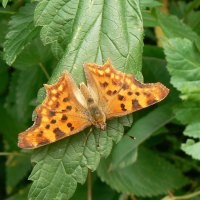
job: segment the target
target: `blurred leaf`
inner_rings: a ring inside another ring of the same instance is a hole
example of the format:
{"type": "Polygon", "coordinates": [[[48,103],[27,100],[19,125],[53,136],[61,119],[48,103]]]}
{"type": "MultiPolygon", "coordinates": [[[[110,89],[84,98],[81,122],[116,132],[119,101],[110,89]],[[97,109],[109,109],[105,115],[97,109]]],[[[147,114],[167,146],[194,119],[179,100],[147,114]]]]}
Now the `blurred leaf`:
{"type": "Polygon", "coordinates": [[[115,146],[112,152],[112,168],[114,169],[120,167],[124,167],[131,164],[130,156],[134,156],[133,157],[132,161],[134,162],[135,161],[134,157],[136,152],[136,148],[143,142],[150,137],[153,133],[172,120],[173,118],[174,117],[170,108],[171,106],[170,104],[166,104],[155,109],[134,123],[134,124],[128,132],[128,135],[132,136],[136,138],[134,141],[126,136],[125,135],[119,143],[119,144],[115,146]],[[124,162],[127,160],[127,163],[124,162]]]}
{"type": "Polygon", "coordinates": [[[199,122],[195,122],[195,121],[191,123],[186,127],[186,128],[184,132],[185,135],[188,136],[195,138],[200,138],[200,123],[199,122]]]}
{"type": "Polygon", "coordinates": [[[158,23],[156,18],[148,9],[147,11],[145,10],[141,12],[143,13],[142,14],[144,23],[144,27],[153,27],[158,26],[158,23]]]}
{"type": "MultiPolygon", "coordinates": [[[[131,72],[136,74],[137,78],[142,79],[141,72],[141,54],[143,46],[142,37],[143,32],[142,25],[142,19],[138,1],[128,1],[122,2],[110,0],[105,2],[101,1],[96,4],[91,1],[80,1],[73,25],[69,44],[65,50],[62,58],[50,79],[50,83],[55,82],[63,71],[67,69],[71,72],[76,81],[80,82],[84,80],[82,64],[88,62],[95,62],[102,65],[110,56],[115,66],[122,71],[131,72]]],[[[95,129],[86,144],[83,142],[88,132],[88,130],[39,149],[34,153],[33,160],[36,164],[31,174],[30,179],[34,181],[28,197],[34,200],[44,199],[69,199],[73,195],[78,183],[84,183],[87,175],[87,168],[95,170],[99,163],[100,157],[107,157],[111,150],[113,141],[118,142],[123,134],[123,125],[116,119],[108,122],[108,129],[104,132],[100,132],[95,129]]],[[[65,21],[62,13],[62,6],[58,5],[62,1],[41,1],[36,9],[36,15],[39,15],[35,22],[39,25],[39,21],[46,26],[50,24],[52,20],[45,17],[41,18],[38,10],[42,10],[51,9],[53,13],[54,19],[58,19],[57,23],[65,21]]],[[[45,92],[40,92],[41,102],[45,92]]],[[[56,27],[55,22],[52,28],[56,27]]],[[[50,42],[48,37],[46,41],[50,42]]],[[[72,2],[76,5],[76,1],[72,2]]]]}
{"type": "Polygon", "coordinates": [[[14,15],[13,16],[9,24],[9,31],[7,35],[6,36],[6,41],[4,45],[4,60],[5,58],[7,64],[10,65],[14,62],[16,58],[21,52],[24,48],[30,42],[37,36],[39,32],[39,28],[35,28],[33,21],[33,16],[34,8],[35,8],[34,4],[26,4],[26,6],[21,8],[19,12],[18,12],[14,15]]]}
{"type": "MultiPolygon", "coordinates": [[[[33,40],[31,44],[26,46],[16,60],[13,65],[13,67],[22,70],[28,70],[32,68],[37,68],[41,65],[40,64],[44,65],[47,64],[47,61],[52,63],[52,55],[51,50],[49,47],[49,46],[44,47],[42,44],[41,40],[37,39],[33,40]]],[[[48,68],[50,67],[45,67],[48,68]]]]}
{"type": "Polygon", "coordinates": [[[156,7],[161,6],[162,6],[162,3],[156,0],[140,0],[140,5],[141,9],[148,8],[156,7]]]}
{"type": "MultiPolygon", "coordinates": [[[[187,124],[190,126],[185,129],[184,135],[190,134],[188,135],[195,138],[199,138],[198,131],[196,128],[200,126],[200,109],[199,105],[200,97],[200,60],[199,53],[190,40],[186,39],[177,38],[175,39],[171,39],[166,42],[164,46],[167,59],[168,63],[168,68],[170,73],[172,77],[171,82],[181,93],[181,98],[183,99],[183,103],[176,106],[175,111],[177,119],[180,120],[183,124],[187,124]]],[[[187,143],[182,145],[183,150],[194,158],[199,159],[199,156],[197,156],[197,151],[199,148],[199,143],[193,144],[187,143]]]]}
{"type": "Polygon", "coordinates": [[[199,22],[200,16],[200,11],[195,11],[197,12],[192,11],[194,12],[190,12],[185,18],[186,18],[185,21],[197,34],[200,34],[200,20],[199,22]]]}
{"type": "Polygon", "coordinates": [[[200,149],[200,142],[195,142],[194,140],[190,139],[188,139],[185,144],[182,144],[181,149],[186,153],[191,156],[195,159],[196,159],[200,160],[200,153],[199,155],[200,149]]]}
{"type": "Polygon", "coordinates": [[[17,118],[17,120],[18,120],[25,124],[30,118],[31,114],[33,110],[33,105],[31,105],[33,100],[36,99],[38,90],[42,85],[45,79],[43,73],[39,67],[40,66],[34,66],[36,67],[25,71],[18,71],[14,72],[10,83],[9,95],[7,96],[5,106],[7,110],[12,116],[17,118]]]}
{"type": "Polygon", "coordinates": [[[2,4],[4,8],[6,7],[9,0],[2,0],[2,4]]]}
{"type": "Polygon", "coordinates": [[[18,119],[17,113],[16,100],[16,88],[18,80],[20,73],[19,71],[16,71],[12,73],[10,78],[9,85],[8,95],[6,97],[5,102],[5,106],[4,106],[8,113],[14,118],[16,117],[18,119]]]}
{"type": "Polygon", "coordinates": [[[25,155],[26,156],[21,155],[23,156],[10,156],[7,161],[6,166],[6,183],[7,193],[9,194],[15,190],[20,181],[26,176],[31,169],[30,157],[25,155]]]}
{"type": "Polygon", "coordinates": [[[162,29],[164,33],[167,38],[176,38],[174,37],[186,38],[192,41],[197,45],[198,49],[200,49],[200,38],[190,27],[185,24],[175,16],[171,15],[168,15],[168,16],[158,11],[157,14],[157,16],[158,22],[162,29]]]}
{"type": "Polygon", "coordinates": [[[40,87],[41,87],[44,80],[44,76],[43,72],[38,68],[40,67],[36,67],[30,70],[22,71],[19,73],[18,83],[16,86],[16,108],[18,117],[20,120],[21,121],[27,122],[27,121],[31,115],[31,114],[33,110],[33,106],[32,108],[31,103],[37,96],[37,92],[40,87]]]}
{"type": "Polygon", "coordinates": [[[149,197],[167,193],[171,190],[179,188],[183,186],[187,183],[187,179],[182,175],[180,171],[171,164],[162,158],[157,155],[156,152],[141,148],[139,149],[138,158],[136,162],[128,167],[121,169],[114,170],[110,170],[110,166],[112,163],[110,159],[102,160],[99,167],[97,172],[101,179],[113,188],[119,192],[127,193],[132,194],[143,197],[147,196],[149,197]]]}
{"type": "Polygon", "coordinates": [[[1,76],[0,81],[0,95],[2,95],[7,89],[9,79],[9,75],[7,66],[5,64],[1,59],[0,57],[0,78],[1,76]]]}
{"type": "Polygon", "coordinates": [[[0,105],[0,122],[1,120],[0,132],[3,136],[7,143],[7,149],[10,150],[14,150],[18,149],[17,144],[17,134],[23,130],[25,129],[25,128],[24,124],[19,121],[8,113],[6,109],[2,106],[3,104],[1,100],[0,105]]]}
{"type": "Polygon", "coordinates": [[[11,196],[10,197],[5,199],[6,200],[27,200],[27,197],[30,186],[26,186],[25,188],[21,189],[15,194],[11,196]]]}

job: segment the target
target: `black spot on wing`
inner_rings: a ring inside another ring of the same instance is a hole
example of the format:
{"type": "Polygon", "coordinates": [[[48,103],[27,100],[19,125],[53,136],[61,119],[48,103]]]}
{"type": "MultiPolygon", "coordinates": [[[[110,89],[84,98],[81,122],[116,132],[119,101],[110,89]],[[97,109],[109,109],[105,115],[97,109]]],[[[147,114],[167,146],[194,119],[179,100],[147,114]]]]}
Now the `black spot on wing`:
{"type": "Polygon", "coordinates": [[[132,107],[133,109],[137,109],[141,108],[141,106],[138,101],[139,100],[133,99],[132,102],[132,107]]]}
{"type": "Polygon", "coordinates": [[[56,139],[62,138],[65,134],[65,133],[58,128],[55,128],[53,131],[55,134],[56,139]]]}

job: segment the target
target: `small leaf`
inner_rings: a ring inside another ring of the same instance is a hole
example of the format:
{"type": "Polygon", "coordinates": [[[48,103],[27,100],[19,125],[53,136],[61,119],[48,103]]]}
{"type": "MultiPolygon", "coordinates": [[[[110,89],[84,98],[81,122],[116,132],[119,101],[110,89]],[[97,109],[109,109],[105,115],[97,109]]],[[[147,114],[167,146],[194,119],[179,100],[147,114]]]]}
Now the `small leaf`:
{"type": "Polygon", "coordinates": [[[171,164],[156,154],[156,152],[141,148],[139,149],[138,158],[136,162],[128,167],[121,169],[113,170],[109,170],[112,163],[110,159],[102,160],[98,169],[98,174],[103,181],[104,181],[114,189],[120,192],[132,194],[139,196],[145,197],[149,197],[164,194],[169,192],[170,190],[177,189],[183,186],[187,183],[187,179],[182,175],[180,171],[171,164]]]}
{"type": "Polygon", "coordinates": [[[7,64],[10,65],[14,62],[16,58],[21,52],[24,48],[30,42],[37,36],[39,32],[39,28],[35,28],[33,21],[33,13],[35,8],[34,4],[26,4],[26,6],[20,9],[20,10],[17,14],[13,16],[9,24],[9,31],[7,35],[6,36],[6,41],[4,45],[4,60],[5,58],[7,64]]]}
{"type": "Polygon", "coordinates": [[[195,159],[196,159],[200,160],[200,152],[199,154],[200,150],[200,142],[196,142],[196,144],[194,140],[188,139],[185,144],[183,144],[181,145],[181,149],[189,155],[190,155],[195,159]]]}
{"type": "Polygon", "coordinates": [[[2,4],[5,9],[9,0],[2,0],[2,4]]]}
{"type": "Polygon", "coordinates": [[[190,123],[186,128],[184,132],[184,135],[189,136],[195,138],[200,138],[200,123],[199,122],[195,122],[195,121],[191,123],[190,123]]]}

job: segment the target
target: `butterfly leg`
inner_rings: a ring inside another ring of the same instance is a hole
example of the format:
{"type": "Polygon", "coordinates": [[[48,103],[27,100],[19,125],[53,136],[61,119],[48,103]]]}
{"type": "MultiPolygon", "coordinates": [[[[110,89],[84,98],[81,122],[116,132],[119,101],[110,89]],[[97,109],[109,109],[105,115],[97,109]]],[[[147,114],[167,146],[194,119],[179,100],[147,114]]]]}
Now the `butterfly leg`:
{"type": "Polygon", "coordinates": [[[89,130],[89,132],[87,134],[85,139],[83,143],[84,143],[84,146],[86,146],[88,140],[93,131],[93,130],[92,126],[89,130]]]}

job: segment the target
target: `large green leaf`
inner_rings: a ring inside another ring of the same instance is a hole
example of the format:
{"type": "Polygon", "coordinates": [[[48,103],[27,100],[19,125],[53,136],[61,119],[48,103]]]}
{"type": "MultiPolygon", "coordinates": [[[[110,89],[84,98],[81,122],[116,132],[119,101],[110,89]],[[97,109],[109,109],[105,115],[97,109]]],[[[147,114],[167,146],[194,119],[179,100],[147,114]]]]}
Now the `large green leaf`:
{"type": "Polygon", "coordinates": [[[26,4],[26,6],[20,9],[20,10],[17,14],[13,16],[9,24],[9,31],[7,35],[6,36],[6,41],[4,45],[4,60],[5,58],[7,64],[10,65],[14,62],[16,58],[30,41],[37,36],[39,32],[39,28],[35,28],[33,21],[33,14],[35,6],[32,4],[26,4]]]}
{"type": "MultiPolygon", "coordinates": [[[[177,119],[181,121],[184,124],[188,124],[184,132],[184,134],[194,138],[200,138],[198,127],[200,126],[200,109],[199,105],[200,97],[200,55],[194,45],[191,41],[187,39],[176,38],[167,40],[164,47],[168,63],[168,68],[170,73],[172,77],[170,82],[179,90],[181,94],[180,96],[183,100],[183,102],[177,106],[176,105],[175,111],[177,119]]],[[[182,146],[184,151],[195,158],[200,159],[199,155],[195,152],[200,152],[200,145],[189,142],[185,145],[182,146]]]]}
{"type": "Polygon", "coordinates": [[[172,120],[174,116],[170,108],[171,106],[170,104],[166,104],[157,108],[140,119],[136,122],[134,124],[128,132],[128,136],[129,135],[136,138],[137,139],[133,140],[127,136],[125,136],[113,150],[112,155],[112,166],[111,166],[113,169],[118,168],[122,168],[127,166],[134,162],[136,159],[137,147],[141,144],[153,134],[153,133],[172,120]]]}
{"type": "MultiPolygon", "coordinates": [[[[135,0],[123,1],[110,0],[106,1],[100,0],[94,2],[81,0],[78,5],[78,9],[75,16],[69,43],[65,50],[62,58],[50,79],[50,83],[56,81],[60,74],[66,69],[70,71],[77,82],[84,80],[83,75],[83,70],[82,65],[86,62],[95,62],[102,64],[110,57],[115,66],[120,70],[135,73],[137,77],[141,79],[141,56],[143,44],[142,40],[143,34],[142,19],[139,7],[139,2],[135,0]]],[[[123,125],[116,120],[113,120],[108,123],[108,128],[105,132],[101,132],[95,129],[89,139],[85,146],[84,141],[89,130],[83,132],[69,138],[64,139],[48,146],[38,149],[34,154],[33,160],[36,164],[30,177],[30,179],[34,181],[28,196],[34,200],[44,199],[69,199],[73,194],[76,188],[77,183],[84,183],[87,175],[87,168],[95,170],[99,163],[100,157],[105,157],[109,155],[112,147],[112,141],[118,142],[122,136],[123,130],[123,125]]],[[[38,5],[39,7],[43,2],[43,6],[35,9],[43,9],[45,12],[47,8],[55,9],[53,13],[54,17],[58,20],[57,23],[62,23],[66,18],[60,15],[58,6],[62,1],[41,1],[38,5]]],[[[48,18],[42,18],[46,21],[44,26],[48,26],[51,22],[48,18]]],[[[66,1],[76,4],[76,0],[66,1]]],[[[65,3],[67,7],[72,4],[65,3]]],[[[34,14],[38,15],[38,11],[34,14]]],[[[41,93],[42,98],[44,93],[41,93]]]]}
{"type": "Polygon", "coordinates": [[[187,179],[182,175],[180,171],[171,164],[156,154],[156,152],[141,148],[139,150],[138,157],[137,161],[133,164],[127,167],[122,169],[113,170],[109,167],[112,165],[111,159],[102,160],[98,168],[98,173],[101,179],[104,181],[114,189],[120,192],[132,194],[139,196],[153,196],[168,193],[170,190],[179,188],[187,183],[187,179]]]}

